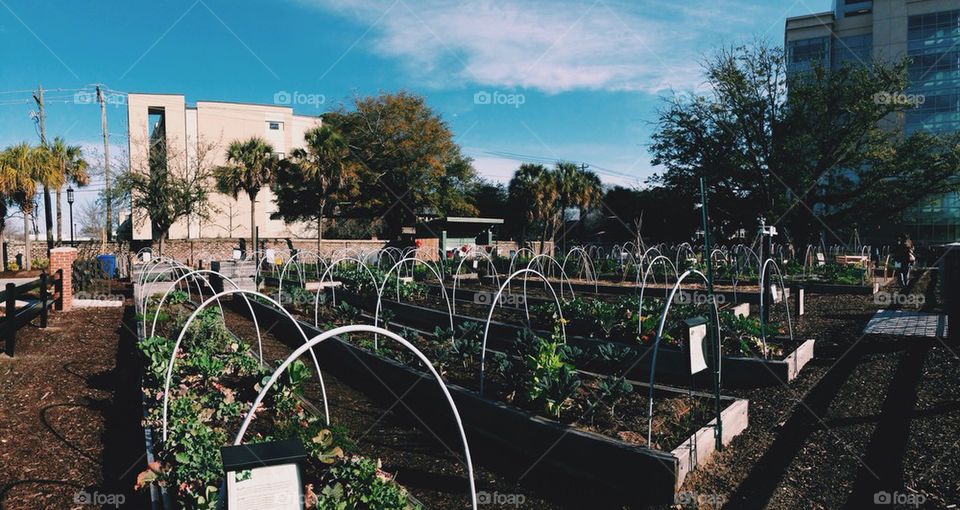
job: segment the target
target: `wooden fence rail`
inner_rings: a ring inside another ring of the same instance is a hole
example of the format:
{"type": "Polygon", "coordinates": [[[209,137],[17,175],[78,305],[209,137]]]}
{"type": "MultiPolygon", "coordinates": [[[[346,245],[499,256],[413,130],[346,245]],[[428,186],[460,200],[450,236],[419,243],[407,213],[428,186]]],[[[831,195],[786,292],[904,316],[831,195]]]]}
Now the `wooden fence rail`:
{"type": "Polygon", "coordinates": [[[62,270],[58,270],[52,277],[45,273],[41,273],[38,279],[19,285],[7,282],[5,290],[0,291],[0,302],[4,303],[5,316],[0,321],[0,336],[5,342],[5,354],[13,358],[15,352],[17,331],[24,325],[30,323],[36,316],[40,316],[39,327],[43,328],[47,327],[49,309],[51,306],[62,310],[63,276],[62,270]],[[37,297],[29,295],[37,290],[37,297]],[[21,301],[22,305],[18,308],[17,301],[21,301]]]}

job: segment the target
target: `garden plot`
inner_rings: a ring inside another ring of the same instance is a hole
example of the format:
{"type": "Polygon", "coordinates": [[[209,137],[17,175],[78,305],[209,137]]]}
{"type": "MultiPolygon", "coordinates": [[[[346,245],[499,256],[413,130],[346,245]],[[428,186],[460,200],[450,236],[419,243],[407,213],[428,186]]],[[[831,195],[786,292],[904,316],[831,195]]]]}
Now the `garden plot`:
{"type": "MultiPolygon", "coordinates": [[[[664,432],[655,439],[664,443],[666,451],[642,445],[645,429],[626,435],[632,442],[598,433],[569,419],[562,409],[576,409],[577,398],[558,400],[565,405],[547,406],[550,397],[536,398],[525,407],[520,401],[503,401],[492,389],[481,397],[475,382],[471,389],[453,383],[448,386],[460,412],[479,460],[501,463],[508,457],[519,464],[531,465],[531,476],[553,479],[555,484],[573,481],[592,484],[608,497],[631,502],[671,502],[675,490],[689,468],[709,456],[713,442],[701,440],[708,420],[696,424],[697,409],[704,409],[695,401],[705,399],[704,395],[668,388],[656,388],[655,402],[672,398],[692,399],[675,422],[664,422],[664,432]],[[639,494],[633,489],[637,475],[649,481],[649,490],[639,494]],[[690,455],[691,444],[696,444],[698,454],[690,455]],[[561,409],[559,418],[547,409],[561,409]],[[682,458],[672,452],[684,447],[682,458]],[[584,465],[583,458],[595,459],[584,465]],[[697,438],[687,442],[695,434],[697,438]]],[[[411,388],[403,400],[423,420],[437,419],[429,385],[415,384],[426,376],[414,367],[364,347],[370,338],[351,338],[348,342],[343,340],[318,346],[318,355],[338,377],[347,378],[371,392],[384,392],[381,381],[398,388],[411,388]],[[376,373],[378,381],[371,380],[370,373],[376,373]]],[[[746,402],[724,397],[724,440],[729,440],[746,427],[746,402]]],[[[258,302],[254,306],[258,318],[266,323],[279,318],[277,311],[258,302]]],[[[594,382],[561,385],[575,393],[587,392],[594,382]]],[[[245,314],[245,305],[234,301],[234,311],[245,314]]],[[[310,334],[319,330],[305,323],[300,324],[310,334]]],[[[572,368],[557,368],[563,372],[570,376],[572,368]]],[[[276,328],[291,328],[280,321],[276,328]]],[[[445,339],[435,344],[446,345],[449,340],[445,339]]],[[[569,365],[560,359],[561,367],[569,365]]]]}
{"type": "MultiPolygon", "coordinates": [[[[638,328],[636,316],[640,301],[633,295],[612,302],[586,298],[566,302],[564,314],[567,343],[579,350],[578,365],[601,373],[624,374],[629,377],[644,378],[649,376],[651,348],[663,300],[645,298],[642,327],[638,328]]],[[[813,356],[814,340],[791,340],[784,326],[766,325],[766,343],[761,337],[759,319],[742,317],[726,310],[721,312],[725,374],[724,383],[729,386],[759,386],[791,381],[813,356]]],[[[675,305],[661,346],[656,375],[669,381],[685,384],[689,382],[689,354],[682,349],[682,321],[687,318],[711,313],[705,306],[675,305]]],[[[405,304],[388,299],[382,302],[382,320],[432,331],[435,326],[449,327],[450,318],[445,300],[422,293],[407,292],[405,304]]],[[[497,307],[492,315],[498,320],[490,322],[489,347],[502,348],[527,327],[525,309],[514,302],[514,306],[497,307]]],[[[453,317],[453,324],[475,323],[485,324],[490,306],[457,301],[457,313],[453,317]]],[[[551,330],[556,317],[551,304],[529,305],[533,329],[543,334],[551,330]]],[[[374,298],[341,290],[336,293],[337,298],[373,315],[376,309],[374,298]]],[[[711,384],[709,374],[701,374],[695,382],[705,385],[711,384]]],[[[391,298],[396,293],[384,293],[391,298]]]]}
{"type": "MultiPolygon", "coordinates": [[[[174,359],[174,339],[183,328],[185,317],[192,310],[186,292],[174,291],[158,313],[155,299],[149,298],[139,318],[143,323],[139,345],[145,361],[143,396],[149,468],[138,477],[138,486],[150,486],[155,500],[167,508],[214,508],[223,490],[219,448],[231,441],[264,381],[273,371],[252,355],[254,349],[228,332],[216,305],[203,310],[184,332],[181,347],[174,359]],[[176,362],[169,394],[164,393],[171,358],[176,362]],[[148,337],[142,332],[151,330],[155,318],[158,325],[157,334],[148,337]]],[[[293,363],[264,402],[247,434],[252,443],[291,437],[300,438],[310,456],[304,469],[305,479],[310,482],[307,498],[320,509],[336,503],[359,504],[361,498],[385,508],[419,508],[419,503],[381,471],[377,461],[351,454],[353,446],[343,430],[329,424],[324,415],[310,412],[302,399],[304,384],[312,372],[299,360],[293,363]]]]}

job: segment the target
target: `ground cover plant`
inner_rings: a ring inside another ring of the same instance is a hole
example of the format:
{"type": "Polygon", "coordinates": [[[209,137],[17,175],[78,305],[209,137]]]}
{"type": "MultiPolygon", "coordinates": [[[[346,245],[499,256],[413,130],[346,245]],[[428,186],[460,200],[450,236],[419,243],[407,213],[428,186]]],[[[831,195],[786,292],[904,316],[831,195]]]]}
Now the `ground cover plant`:
{"type": "MultiPolygon", "coordinates": [[[[182,508],[215,508],[222,477],[219,448],[232,442],[235,433],[257,394],[279,362],[265,367],[251,355],[251,347],[225,329],[219,309],[211,306],[200,313],[187,331],[177,357],[170,393],[167,440],[161,442],[163,386],[176,335],[180,331],[191,308],[183,297],[178,295],[174,304],[162,310],[159,334],[142,340],[139,345],[145,364],[143,391],[145,410],[144,426],[152,430],[158,441],[155,446],[155,460],[137,480],[140,487],[155,483],[171,492],[182,508]]],[[[259,408],[245,441],[258,442],[297,437],[305,446],[310,457],[305,470],[307,502],[310,508],[352,508],[366,504],[370,508],[399,509],[416,508],[402,487],[392,482],[390,475],[381,470],[379,461],[358,456],[345,432],[310,410],[302,397],[304,384],[314,373],[299,360],[293,363],[259,408]]],[[[148,304],[155,306],[157,299],[151,298],[148,304]]]]}

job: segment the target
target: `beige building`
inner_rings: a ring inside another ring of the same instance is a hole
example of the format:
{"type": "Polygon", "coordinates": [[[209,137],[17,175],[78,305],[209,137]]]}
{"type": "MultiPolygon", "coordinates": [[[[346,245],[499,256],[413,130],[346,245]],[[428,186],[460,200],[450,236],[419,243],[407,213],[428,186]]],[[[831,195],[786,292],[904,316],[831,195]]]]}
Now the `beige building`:
{"type": "MultiPolygon", "coordinates": [[[[226,149],[232,141],[258,136],[270,143],[281,158],[304,144],[304,132],[321,123],[321,118],[294,114],[292,108],[283,106],[207,101],[199,101],[194,105],[187,105],[182,94],[152,94],[130,93],[127,98],[130,171],[149,171],[149,149],[151,141],[163,136],[166,142],[168,166],[188,170],[225,164],[226,149]]],[[[215,210],[210,219],[202,221],[198,218],[182,218],[169,230],[170,239],[250,237],[250,200],[243,192],[235,201],[231,196],[214,193],[210,202],[215,210]]],[[[260,237],[316,237],[315,229],[302,224],[288,224],[269,218],[276,209],[270,189],[262,189],[257,196],[256,219],[260,237]]],[[[134,240],[152,240],[151,225],[144,211],[133,210],[132,219],[134,240]]]]}

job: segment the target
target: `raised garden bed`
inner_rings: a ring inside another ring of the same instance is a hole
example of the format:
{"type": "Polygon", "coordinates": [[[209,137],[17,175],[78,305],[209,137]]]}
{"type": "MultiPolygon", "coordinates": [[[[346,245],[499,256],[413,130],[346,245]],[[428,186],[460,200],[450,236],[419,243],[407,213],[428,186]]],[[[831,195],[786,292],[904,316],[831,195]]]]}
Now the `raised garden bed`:
{"type": "MultiPolygon", "coordinates": [[[[447,384],[461,415],[476,460],[498,465],[531,466],[528,475],[555,484],[577,483],[592,490],[599,500],[630,504],[671,503],[686,473],[708,457],[713,449],[713,440],[704,441],[703,437],[712,437],[713,429],[706,423],[669,452],[640,446],[568,425],[480,395],[460,385],[447,384]],[[635,490],[637,478],[645,481],[645,491],[635,490]]],[[[449,413],[435,405],[439,392],[433,384],[418,384],[429,378],[426,374],[409,366],[338,339],[318,345],[316,351],[323,370],[393,404],[397,394],[384,387],[409,389],[401,396],[406,408],[441,436],[452,430],[449,413]]],[[[269,324],[280,338],[289,338],[291,348],[303,342],[294,326],[276,310],[256,302],[253,307],[261,324],[269,324]]],[[[747,401],[724,397],[723,438],[727,442],[747,426],[747,401]]],[[[241,315],[250,315],[244,303],[234,299],[233,309],[241,315]]],[[[319,329],[301,321],[301,326],[310,337],[320,333],[319,329]]],[[[658,387],[657,392],[677,396],[688,395],[683,391],[658,387]]]]}
{"type": "MultiPolygon", "coordinates": [[[[217,508],[223,489],[219,448],[231,442],[258,391],[262,380],[273,371],[254,357],[249,347],[225,329],[217,307],[210,307],[200,314],[187,332],[175,365],[171,387],[167,439],[163,442],[161,412],[165,374],[176,336],[186,316],[193,308],[185,293],[171,293],[172,302],[159,313],[159,335],[144,339],[138,327],[139,345],[145,364],[143,390],[145,442],[149,469],[138,476],[138,487],[150,486],[154,508],[217,508]]],[[[335,504],[360,505],[361,499],[378,508],[403,509],[421,508],[419,504],[379,469],[379,462],[352,454],[354,446],[342,430],[328,424],[303,397],[303,385],[312,372],[298,360],[290,368],[259,409],[246,442],[251,443],[294,437],[303,442],[309,455],[304,467],[305,491],[308,507],[329,508],[335,504]]]]}
{"type": "MultiPolygon", "coordinates": [[[[753,387],[779,384],[792,381],[800,371],[814,356],[814,339],[790,342],[786,337],[769,337],[770,345],[782,345],[783,349],[779,356],[767,358],[738,355],[724,355],[722,361],[724,387],[753,387]]],[[[601,353],[596,357],[577,364],[587,370],[645,380],[649,377],[651,346],[627,340],[612,342],[608,340],[575,335],[568,330],[567,342],[588,354],[601,353]],[[616,344],[618,348],[610,349],[610,343],[616,344]]],[[[396,323],[430,331],[436,326],[449,327],[449,316],[445,309],[384,300],[384,308],[390,312],[396,323]]],[[[661,344],[657,362],[657,380],[685,384],[689,382],[689,354],[683,349],[661,344]]],[[[487,348],[501,350],[525,328],[522,324],[491,320],[487,348]]],[[[338,290],[337,298],[372,313],[376,304],[348,291],[338,290]]],[[[458,313],[454,317],[455,326],[473,322],[483,325],[487,319],[458,313]]],[[[693,379],[694,384],[703,387],[712,387],[711,375],[703,371],[693,379]]],[[[709,364],[710,355],[704,355],[709,364]]],[[[546,331],[541,328],[540,333],[546,335],[546,331]]],[[[502,314],[500,309],[494,315],[502,314]]]]}

